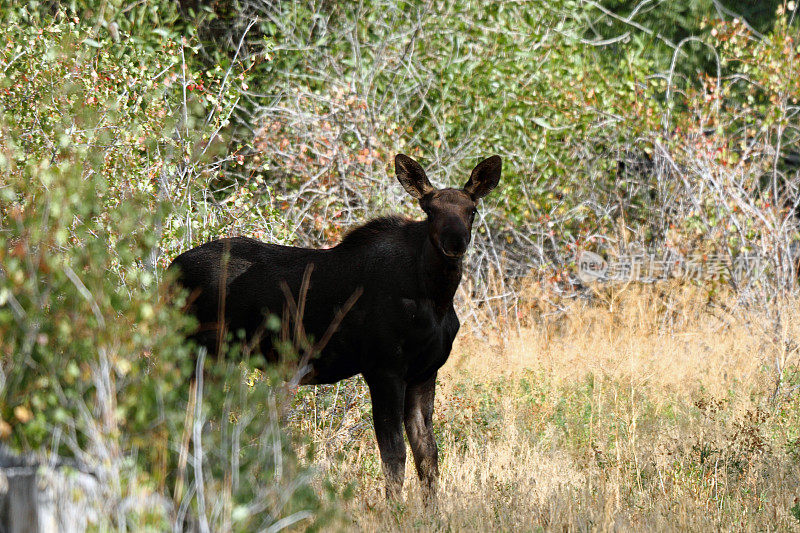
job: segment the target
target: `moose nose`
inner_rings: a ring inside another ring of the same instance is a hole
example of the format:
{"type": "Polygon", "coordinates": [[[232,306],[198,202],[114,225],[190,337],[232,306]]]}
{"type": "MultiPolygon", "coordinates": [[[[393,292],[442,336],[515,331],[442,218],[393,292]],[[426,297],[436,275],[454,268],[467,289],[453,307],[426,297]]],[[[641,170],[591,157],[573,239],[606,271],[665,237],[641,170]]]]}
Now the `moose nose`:
{"type": "Polygon", "coordinates": [[[441,242],[441,248],[445,256],[456,258],[463,256],[466,250],[467,244],[467,240],[459,235],[451,234],[449,235],[445,235],[441,242]]]}

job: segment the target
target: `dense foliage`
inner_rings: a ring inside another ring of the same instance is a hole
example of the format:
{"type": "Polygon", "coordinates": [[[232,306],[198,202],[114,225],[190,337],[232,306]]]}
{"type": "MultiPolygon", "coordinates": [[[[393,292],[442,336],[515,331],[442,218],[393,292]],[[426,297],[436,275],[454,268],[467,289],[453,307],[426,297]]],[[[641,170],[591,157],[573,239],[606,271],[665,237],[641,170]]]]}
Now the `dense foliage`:
{"type": "Polygon", "coordinates": [[[15,449],[48,452],[75,459],[107,484],[99,528],[158,527],[189,520],[217,529],[264,527],[285,518],[292,522],[321,516],[316,496],[297,467],[278,424],[274,390],[266,376],[254,378],[247,368],[228,363],[209,365],[206,386],[191,383],[197,355],[183,341],[182,332],[191,326],[179,311],[183,295],[172,293],[162,281],[164,267],[175,250],[227,231],[273,226],[268,200],[253,202],[251,189],[212,187],[226,162],[236,157],[220,139],[240,82],[236,69],[201,70],[191,58],[196,52],[186,40],[165,35],[147,36],[151,45],[93,35],[76,15],[59,12],[51,19],[9,10],[0,62],[4,73],[0,88],[2,116],[0,200],[0,433],[15,449]],[[222,429],[201,440],[199,431],[207,422],[222,429]]]}
{"type": "MultiPolygon", "coordinates": [[[[285,215],[299,229],[295,241],[330,242],[358,220],[402,202],[402,192],[385,174],[394,152],[406,151],[429,163],[434,180],[460,185],[475,159],[494,151],[505,157],[503,185],[479,225],[479,249],[473,256],[473,271],[481,278],[489,266],[519,275],[542,266],[566,279],[577,250],[588,247],[619,255],[632,238],[649,247],[671,247],[685,254],[694,249],[697,231],[726,233],[726,237],[708,242],[716,251],[735,256],[748,246],[772,255],[773,270],[788,259],[786,243],[798,240],[791,194],[797,187],[797,133],[794,76],[798,44],[793,37],[795,4],[738,8],[723,2],[604,3],[567,1],[534,3],[399,2],[376,0],[353,7],[317,2],[286,4],[242,0],[226,13],[241,38],[224,40],[251,66],[251,85],[236,110],[240,136],[250,143],[256,167],[269,163],[265,178],[286,196],[285,215]],[[751,221],[772,219],[785,230],[781,253],[759,240],[730,211],[737,200],[751,221]],[[708,182],[739,190],[735,199],[718,192],[707,197],[708,182]],[[701,144],[710,164],[693,165],[701,144]],[[741,233],[729,247],[731,227],[741,233]]],[[[785,285],[792,273],[781,271],[776,279],[785,285]]]]}

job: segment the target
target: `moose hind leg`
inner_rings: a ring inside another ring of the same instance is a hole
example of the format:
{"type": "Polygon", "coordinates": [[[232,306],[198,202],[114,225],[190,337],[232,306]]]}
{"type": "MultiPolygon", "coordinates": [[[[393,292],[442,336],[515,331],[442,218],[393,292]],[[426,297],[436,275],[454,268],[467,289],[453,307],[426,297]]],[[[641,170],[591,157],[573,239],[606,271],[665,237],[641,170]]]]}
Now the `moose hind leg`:
{"type": "Polygon", "coordinates": [[[405,384],[403,380],[396,378],[371,379],[367,376],[366,380],[369,387],[372,400],[374,425],[382,463],[383,472],[386,480],[386,495],[389,500],[397,500],[401,497],[404,475],[406,456],[405,443],[403,437],[403,404],[405,393],[405,384]]]}
{"type": "Polygon", "coordinates": [[[408,386],[405,397],[404,414],[405,428],[412,451],[419,479],[422,487],[423,497],[426,504],[435,503],[439,472],[438,467],[438,451],[433,429],[432,419],[434,406],[436,374],[429,380],[419,384],[408,386]]]}

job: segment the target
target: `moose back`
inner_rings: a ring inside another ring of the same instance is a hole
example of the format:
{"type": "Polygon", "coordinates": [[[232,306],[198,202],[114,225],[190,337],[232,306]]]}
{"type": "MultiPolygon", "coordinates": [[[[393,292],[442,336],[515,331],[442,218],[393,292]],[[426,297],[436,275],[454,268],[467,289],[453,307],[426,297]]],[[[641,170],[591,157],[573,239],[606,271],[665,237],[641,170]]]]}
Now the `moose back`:
{"type": "Polygon", "coordinates": [[[403,432],[405,428],[426,499],[435,496],[438,473],[438,454],[432,426],[436,373],[448,357],[460,325],[452,301],[462,275],[462,259],[470,240],[477,202],[497,185],[501,174],[501,159],[495,155],[477,164],[463,188],[434,189],[419,163],[400,153],[395,158],[395,174],[407,193],[418,200],[427,217],[421,222],[394,216],[375,219],[351,231],[337,246],[324,250],[280,246],[242,237],[215,240],[182,253],[169,267],[176,270],[179,283],[189,292],[187,309],[200,323],[193,340],[216,354],[227,332],[243,332],[247,342],[256,345],[269,360],[274,356],[271,333],[265,326],[270,314],[283,315],[289,301],[300,316],[307,336],[326,341],[307,363],[302,383],[311,384],[331,383],[361,373],[370,389],[375,430],[389,499],[397,498],[402,490],[406,453],[403,432]]]}

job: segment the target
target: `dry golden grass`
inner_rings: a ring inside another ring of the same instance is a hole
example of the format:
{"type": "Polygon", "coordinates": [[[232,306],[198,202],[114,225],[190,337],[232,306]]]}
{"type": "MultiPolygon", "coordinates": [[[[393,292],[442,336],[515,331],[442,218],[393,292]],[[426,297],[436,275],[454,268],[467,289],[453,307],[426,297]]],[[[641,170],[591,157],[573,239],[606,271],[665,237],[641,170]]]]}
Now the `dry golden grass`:
{"type": "MultiPolygon", "coordinates": [[[[591,375],[631,381],[631,386],[648,388],[649,392],[683,397],[692,396],[701,386],[711,395],[725,394],[734,382],[758,388],[760,370],[767,354],[764,320],[757,312],[747,314],[726,312],[718,306],[708,306],[708,296],[697,287],[682,285],[661,287],[634,286],[625,288],[607,288],[592,302],[571,302],[565,311],[549,319],[539,319],[534,324],[509,331],[492,331],[484,341],[473,336],[461,336],[443,373],[452,377],[460,373],[488,377],[511,376],[528,369],[540,370],[556,383],[572,382],[591,375]]],[[[800,313],[797,314],[793,327],[800,327],[800,313]]]]}
{"type": "Polygon", "coordinates": [[[567,311],[542,319],[542,302],[529,298],[530,317],[526,326],[494,330],[483,336],[463,334],[440,375],[435,420],[441,460],[440,500],[435,513],[422,507],[413,466],[408,460],[405,505],[387,505],[382,497],[383,480],[369,417],[368,396],[362,382],[352,381],[309,394],[301,431],[313,435],[322,472],[336,487],[352,483],[353,497],[343,503],[346,520],[335,527],[358,530],[591,531],[622,530],[800,530],[800,400],[790,387],[797,382],[798,349],[790,340],[800,338],[800,306],[785,304],[781,329],[760,312],[725,306],[723,296],[710,306],[707,294],[696,287],[606,288],[592,300],[559,304],[567,311]],[[775,360],[782,362],[784,379],[776,396],[775,360]]]}

